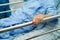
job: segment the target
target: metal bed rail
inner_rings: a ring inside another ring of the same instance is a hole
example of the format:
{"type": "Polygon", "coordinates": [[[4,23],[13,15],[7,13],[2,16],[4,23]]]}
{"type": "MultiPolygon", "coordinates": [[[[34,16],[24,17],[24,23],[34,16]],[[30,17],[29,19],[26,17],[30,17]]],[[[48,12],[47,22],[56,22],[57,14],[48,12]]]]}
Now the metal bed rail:
{"type": "MultiPolygon", "coordinates": [[[[17,25],[6,28],[0,29],[0,33],[6,32],[9,31],[20,28],[28,26],[33,24],[32,20],[31,22],[29,22],[17,25]]],[[[56,15],[54,16],[53,16],[46,18],[43,19],[43,22],[46,22],[51,19],[52,20],[56,18],[60,18],[60,15],[56,15]]]]}
{"type": "Polygon", "coordinates": [[[19,2],[14,2],[2,4],[0,4],[0,6],[11,5],[19,3],[23,3],[23,1],[17,1],[19,2]]]}
{"type": "MultiPolygon", "coordinates": [[[[22,1],[19,1],[15,2],[8,3],[2,4],[0,4],[0,6],[11,5],[17,4],[20,3],[25,3],[22,1]]],[[[0,15],[2,13],[11,12],[12,11],[13,12],[17,9],[13,9],[9,10],[0,12],[0,15]]]]}
{"type": "MultiPolygon", "coordinates": [[[[46,34],[54,32],[60,30],[60,28],[56,28],[58,29],[49,30],[51,31],[44,32],[40,34],[37,34],[36,36],[36,34],[30,37],[28,37],[24,40],[30,40],[40,36],[46,35],[46,34]]],[[[39,30],[39,32],[40,32],[40,31],[39,30]]],[[[38,32],[37,31],[37,33],[38,33],[38,32]]]]}
{"type": "MultiPolygon", "coordinates": [[[[29,22],[17,25],[6,28],[0,29],[0,33],[2,33],[13,30],[24,27],[28,26],[33,24],[32,20],[31,22],[29,22]]],[[[60,28],[57,29],[55,29],[47,32],[41,33],[43,34],[34,35],[31,37],[30,37],[27,39],[25,40],[29,40],[33,38],[37,38],[36,37],[44,35],[55,31],[60,30],[60,28]]],[[[60,18],[60,15],[56,15],[54,16],[53,16],[46,18],[43,19],[43,22],[47,22],[48,20],[52,20],[56,18],[60,18]]],[[[9,5],[11,5],[19,3],[24,3],[21,1],[17,1],[19,2],[8,3],[4,4],[0,4],[0,6],[9,5]]],[[[9,10],[0,12],[0,13],[4,13],[14,11],[17,9],[12,9],[14,10],[9,10]]]]}

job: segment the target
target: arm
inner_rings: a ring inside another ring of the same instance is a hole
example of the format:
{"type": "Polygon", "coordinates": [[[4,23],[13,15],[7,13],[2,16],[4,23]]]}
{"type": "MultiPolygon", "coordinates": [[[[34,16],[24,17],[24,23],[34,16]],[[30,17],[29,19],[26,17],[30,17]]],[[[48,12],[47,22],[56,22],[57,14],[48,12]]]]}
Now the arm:
{"type": "MultiPolygon", "coordinates": [[[[47,8],[47,10],[46,14],[48,14],[53,15],[51,16],[57,15],[57,5],[59,4],[59,0],[47,0],[49,1],[45,3],[47,4],[45,4],[47,8]],[[48,4],[48,2],[49,2],[49,3],[48,4]]],[[[58,20],[59,19],[55,19],[50,22],[56,24],[58,20]]]]}
{"type": "MultiPolygon", "coordinates": [[[[45,15],[41,14],[38,15],[34,17],[33,22],[34,25],[37,25],[42,23],[43,18],[50,17],[48,16],[56,15],[57,14],[56,9],[57,11],[57,4],[56,6],[54,0],[44,0],[43,3],[44,1],[43,5],[44,3],[44,8],[46,8],[45,13],[45,15]]],[[[58,19],[56,19],[54,20],[50,21],[53,23],[57,23],[58,19]]]]}

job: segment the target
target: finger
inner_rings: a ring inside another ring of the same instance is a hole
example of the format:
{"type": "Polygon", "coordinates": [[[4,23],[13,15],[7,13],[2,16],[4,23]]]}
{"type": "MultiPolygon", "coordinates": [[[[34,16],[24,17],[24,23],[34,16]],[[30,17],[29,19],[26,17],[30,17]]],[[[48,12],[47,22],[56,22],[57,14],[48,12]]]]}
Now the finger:
{"type": "Polygon", "coordinates": [[[52,15],[48,14],[44,16],[46,17],[44,18],[49,17],[52,15]]]}
{"type": "Polygon", "coordinates": [[[35,23],[36,27],[40,22],[39,18],[38,20],[37,18],[35,23]]]}
{"type": "Polygon", "coordinates": [[[36,26],[42,23],[42,20],[38,18],[36,18],[35,21],[34,25],[36,26]]]}
{"type": "Polygon", "coordinates": [[[37,26],[38,24],[38,19],[36,17],[34,25],[37,26]]]}
{"type": "Polygon", "coordinates": [[[33,23],[36,27],[38,25],[40,20],[39,19],[35,17],[33,20],[33,23]]]}
{"type": "Polygon", "coordinates": [[[33,25],[36,25],[36,21],[34,17],[33,21],[33,25]]]}
{"type": "Polygon", "coordinates": [[[40,18],[37,19],[39,25],[40,24],[41,24],[42,19],[40,18]]]}

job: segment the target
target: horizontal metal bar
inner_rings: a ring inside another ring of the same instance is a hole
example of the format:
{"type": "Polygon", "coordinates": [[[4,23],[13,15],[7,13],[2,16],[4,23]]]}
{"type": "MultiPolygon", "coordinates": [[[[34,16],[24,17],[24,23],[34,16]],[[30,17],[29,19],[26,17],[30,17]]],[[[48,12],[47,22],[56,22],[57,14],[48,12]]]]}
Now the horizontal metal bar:
{"type": "Polygon", "coordinates": [[[9,31],[16,29],[18,29],[23,27],[28,26],[32,24],[32,20],[31,22],[29,22],[22,24],[17,25],[6,28],[0,29],[0,33],[6,32],[9,31]]]}
{"type": "Polygon", "coordinates": [[[53,16],[43,19],[43,22],[46,22],[52,20],[56,18],[60,18],[60,14],[53,16]]]}
{"type": "Polygon", "coordinates": [[[14,2],[10,3],[0,4],[0,6],[11,5],[19,3],[23,3],[23,1],[17,1],[19,2],[14,2]]]}
{"type": "MultiPolygon", "coordinates": [[[[28,26],[33,24],[32,20],[31,22],[29,22],[21,24],[14,26],[13,26],[6,28],[0,29],[0,33],[1,33],[13,30],[24,27],[28,26]]],[[[57,16],[53,16],[46,18],[43,19],[44,22],[49,20],[50,19],[60,18],[60,15],[55,15],[57,16]]]]}
{"type": "Polygon", "coordinates": [[[0,12],[0,14],[3,13],[1,14],[5,13],[13,11],[12,12],[16,11],[16,9],[15,9],[11,9],[13,10],[9,10],[0,12]]]}
{"type": "Polygon", "coordinates": [[[60,30],[60,28],[56,28],[58,29],[49,30],[51,31],[44,32],[40,34],[34,35],[33,36],[26,39],[24,40],[30,40],[40,36],[46,35],[46,34],[54,32],[60,30]]]}
{"type": "MultiPolygon", "coordinates": [[[[23,1],[17,1],[19,2],[14,2],[10,3],[0,4],[0,6],[11,5],[19,3],[23,3],[23,1]]],[[[14,11],[17,9],[11,9],[13,10],[9,10],[0,12],[0,14],[3,13],[14,11]]]]}

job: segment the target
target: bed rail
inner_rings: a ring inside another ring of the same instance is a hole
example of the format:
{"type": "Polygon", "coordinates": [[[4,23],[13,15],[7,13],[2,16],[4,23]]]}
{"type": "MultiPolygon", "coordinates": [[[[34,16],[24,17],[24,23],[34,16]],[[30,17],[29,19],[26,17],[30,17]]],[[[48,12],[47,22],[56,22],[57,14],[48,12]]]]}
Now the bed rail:
{"type": "MultiPolygon", "coordinates": [[[[28,26],[33,24],[32,20],[31,22],[29,22],[17,25],[6,28],[0,29],[0,33],[2,33],[13,30],[24,27],[28,26]]],[[[56,18],[60,18],[60,15],[56,15],[54,16],[53,16],[46,18],[43,19],[43,22],[46,22],[51,19],[52,20],[56,18]]]]}

